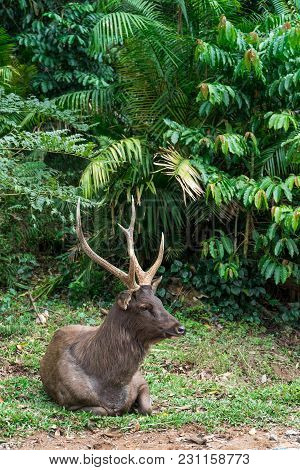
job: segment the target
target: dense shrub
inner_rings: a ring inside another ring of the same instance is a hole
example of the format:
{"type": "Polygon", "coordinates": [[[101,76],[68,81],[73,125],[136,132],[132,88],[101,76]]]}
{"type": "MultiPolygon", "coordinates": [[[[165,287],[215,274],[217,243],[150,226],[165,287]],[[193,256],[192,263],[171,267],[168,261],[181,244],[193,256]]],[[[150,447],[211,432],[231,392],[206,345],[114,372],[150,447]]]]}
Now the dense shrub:
{"type": "Polygon", "coordinates": [[[183,263],[176,259],[167,271],[163,266],[161,270],[164,277],[163,286],[158,290],[158,294],[173,308],[182,308],[187,302],[191,302],[192,306],[185,310],[188,315],[198,319],[202,318],[216,321],[221,319],[232,320],[240,320],[257,323],[264,322],[283,322],[296,325],[300,318],[300,302],[286,304],[276,297],[276,288],[257,271],[256,263],[245,259],[239,269],[238,277],[233,278],[221,279],[212,260],[202,260],[196,264],[183,263]],[[173,292],[175,285],[177,294],[173,292]],[[190,296],[192,290],[192,303],[190,296]]]}

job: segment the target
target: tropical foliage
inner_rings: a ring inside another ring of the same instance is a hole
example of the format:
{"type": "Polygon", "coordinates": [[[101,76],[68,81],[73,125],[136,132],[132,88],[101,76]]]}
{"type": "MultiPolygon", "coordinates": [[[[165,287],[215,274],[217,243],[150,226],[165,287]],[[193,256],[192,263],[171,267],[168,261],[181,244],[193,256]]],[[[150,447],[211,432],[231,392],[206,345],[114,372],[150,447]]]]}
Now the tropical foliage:
{"type": "MultiPolygon", "coordinates": [[[[136,242],[142,259],[147,263],[157,246],[161,231],[166,232],[166,267],[174,261],[199,265],[232,289],[243,289],[251,277],[260,279],[262,291],[256,290],[258,302],[266,290],[279,299],[284,296],[273,287],[280,285],[291,301],[297,300],[299,279],[300,174],[300,123],[299,119],[300,83],[300,17],[298,0],[275,0],[255,2],[232,0],[126,0],[65,2],[56,0],[20,1],[18,10],[10,0],[4,0],[0,10],[3,20],[0,36],[0,109],[1,184],[2,226],[4,271],[23,251],[37,258],[42,254],[61,255],[71,249],[69,259],[74,260],[73,214],[76,197],[81,194],[87,207],[94,207],[90,242],[97,248],[108,249],[111,256],[122,256],[118,233],[108,220],[121,220],[126,212],[125,207],[133,194],[138,204],[138,233],[136,242]],[[18,242],[11,246],[15,230],[18,242]]],[[[91,283],[91,264],[71,262],[66,282],[75,291],[91,283]]],[[[192,281],[194,287],[207,291],[202,282],[192,281]]]]}

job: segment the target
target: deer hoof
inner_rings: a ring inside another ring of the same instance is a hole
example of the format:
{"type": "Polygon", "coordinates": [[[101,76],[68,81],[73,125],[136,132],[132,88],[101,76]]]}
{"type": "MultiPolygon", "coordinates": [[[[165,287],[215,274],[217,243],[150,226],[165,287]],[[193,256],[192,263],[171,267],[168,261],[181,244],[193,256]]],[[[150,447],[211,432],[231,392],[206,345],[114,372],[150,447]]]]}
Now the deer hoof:
{"type": "Polygon", "coordinates": [[[151,401],[150,403],[144,404],[139,406],[138,408],[138,412],[143,415],[150,415],[152,414],[152,410],[151,401]]]}
{"type": "Polygon", "coordinates": [[[108,414],[107,410],[102,407],[98,407],[94,406],[96,407],[83,407],[79,410],[84,411],[88,411],[96,415],[101,416],[107,416],[108,414]]]}

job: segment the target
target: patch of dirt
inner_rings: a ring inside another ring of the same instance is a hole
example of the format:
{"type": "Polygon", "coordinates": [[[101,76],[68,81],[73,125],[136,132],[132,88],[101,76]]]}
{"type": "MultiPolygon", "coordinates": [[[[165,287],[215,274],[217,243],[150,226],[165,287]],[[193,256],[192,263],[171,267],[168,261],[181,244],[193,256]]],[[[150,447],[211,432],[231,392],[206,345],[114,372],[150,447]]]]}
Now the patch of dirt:
{"type": "Polygon", "coordinates": [[[162,366],[165,371],[173,373],[178,375],[181,374],[188,375],[189,373],[194,371],[195,366],[193,363],[189,362],[182,363],[170,360],[167,360],[163,361],[162,366]]]}
{"type": "MultiPolygon", "coordinates": [[[[163,369],[174,374],[180,375],[181,374],[195,378],[199,380],[214,380],[222,383],[228,380],[232,374],[228,372],[217,376],[212,370],[208,369],[199,370],[199,368],[194,363],[190,362],[182,363],[170,360],[165,360],[162,364],[163,369]]],[[[300,377],[300,367],[298,363],[294,369],[284,364],[284,362],[274,362],[271,366],[273,370],[274,374],[277,378],[286,382],[289,382],[300,377]]],[[[244,376],[240,378],[240,381],[245,383],[249,382],[248,373],[249,375],[249,368],[256,369],[257,365],[253,358],[251,362],[251,356],[246,368],[245,363],[237,362],[244,373],[244,376]]]]}
{"type": "Polygon", "coordinates": [[[277,341],[280,345],[288,348],[292,348],[299,349],[300,339],[300,330],[299,330],[294,329],[289,332],[285,332],[285,334],[283,335],[278,335],[277,337],[277,341]]]}
{"type": "Polygon", "coordinates": [[[94,429],[78,433],[65,434],[63,429],[55,428],[50,433],[38,432],[25,439],[12,441],[2,444],[2,448],[8,449],[39,450],[57,450],[61,449],[74,450],[90,449],[121,450],[183,450],[196,449],[231,450],[289,448],[300,448],[300,431],[292,429],[274,428],[259,430],[244,428],[229,428],[221,432],[208,435],[204,431],[202,427],[197,425],[188,425],[179,429],[159,430],[147,432],[138,430],[125,433],[115,429],[94,429]]]}
{"type": "Polygon", "coordinates": [[[286,382],[288,382],[296,379],[300,377],[300,371],[299,366],[298,364],[298,368],[294,370],[290,368],[284,366],[277,363],[272,364],[272,366],[274,372],[278,377],[286,382]]]}
{"type": "Polygon", "coordinates": [[[0,379],[2,379],[13,376],[26,376],[31,377],[36,376],[36,372],[32,370],[27,368],[20,364],[0,364],[0,379]]]}

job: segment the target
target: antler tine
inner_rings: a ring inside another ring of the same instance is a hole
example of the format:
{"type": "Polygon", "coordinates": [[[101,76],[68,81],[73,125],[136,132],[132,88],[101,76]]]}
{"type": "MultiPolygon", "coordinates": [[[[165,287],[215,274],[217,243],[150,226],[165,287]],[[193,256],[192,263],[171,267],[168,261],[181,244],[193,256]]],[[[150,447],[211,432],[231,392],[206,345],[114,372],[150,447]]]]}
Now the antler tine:
{"type": "Polygon", "coordinates": [[[132,199],[132,209],[130,225],[126,230],[122,225],[118,224],[125,235],[127,241],[127,245],[130,261],[128,274],[113,265],[95,253],[88,244],[84,236],[81,225],[80,206],[80,197],[78,200],[76,222],[76,232],[82,248],[85,253],[94,261],[117,277],[131,290],[136,290],[141,285],[150,285],[162,261],[164,252],[164,234],[162,233],[161,241],[158,255],[156,260],[147,272],[143,271],[138,261],[134,251],[134,243],[133,236],[136,217],[136,211],[133,196],[132,199]],[[136,283],[135,275],[137,275],[139,283],[136,283]]]}
{"type": "Polygon", "coordinates": [[[132,206],[131,221],[128,229],[124,228],[121,224],[118,223],[118,225],[124,233],[126,237],[127,241],[128,249],[130,255],[132,254],[132,250],[134,252],[133,236],[134,228],[136,217],[136,212],[135,208],[134,199],[132,195],[132,206]]]}
{"type": "Polygon", "coordinates": [[[125,235],[127,242],[127,247],[130,260],[128,276],[131,280],[132,285],[132,289],[136,289],[138,286],[135,279],[136,267],[137,260],[134,251],[134,242],[133,238],[135,222],[136,218],[136,212],[133,195],[132,199],[131,210],[132,208],[130,226],[126,230],[122,225],[118,223],[118,225],[121,229],[125,235]]]}
{"type": "Polygon", "coordinates": [[[80,210],[80,198],[78,198],[77,210],[76,215],[76,230],[79,241],[82,249],[91,259],[111,273],[121,280],[129,289],[136,289],[138,286],[135,280],[135,276],[134,265],[132,261],[130,263],[129,273],[127,274],[123,271],[113,265],[95,253],[88,244],[85,238],[82,230],[80,210]]]}
{"type": "Polygon", "coordinates": [[[130,258],[130,265],[129,272],[131,267],[136,274],[140,285],[150,285],[157,271],[161,264],[163,258],[164,250],[164,235],[162,232],[161,242],[159,251],[157,259],[147,272],[142,269],[137,259],[134,249],[133,233],[136,217],[136,212],[134,203],[134,199],[132,196],[132,215],[130,225],[128,229],[125,229],[122,225],[118,224],[124,233],[126,237],[128,246],[128,250],[130,258]]]}
{"type": "Polygon", "coordinates": [[[162,233],[161,237],[161,241],[158,255],[156,260],[153,264],[149,269],[149,270],[145,272],[139,267],[140,269],[136,271],[137,273],[138,280],[140,285],[151,285],[151,283],[154,277],[162,262],[164,253],[164,234],[162,233]]]}

